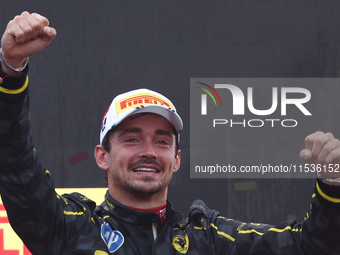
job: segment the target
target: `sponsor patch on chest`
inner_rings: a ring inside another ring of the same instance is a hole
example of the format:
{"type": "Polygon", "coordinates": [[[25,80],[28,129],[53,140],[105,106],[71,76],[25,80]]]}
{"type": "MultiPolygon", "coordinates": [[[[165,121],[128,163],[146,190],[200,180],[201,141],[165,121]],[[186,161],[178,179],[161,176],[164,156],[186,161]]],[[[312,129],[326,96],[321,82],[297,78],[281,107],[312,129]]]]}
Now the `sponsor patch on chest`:
{"type": "Polygon", "coordinates": [[[123,245],[124,241],[124,237],[120,232],[116,230],[112,230],[111,226],[107,223],[104,222],[101,227],[101,236],[104,242],[107,246],[110,253],[114,253],[115,252],[123,245]]]}

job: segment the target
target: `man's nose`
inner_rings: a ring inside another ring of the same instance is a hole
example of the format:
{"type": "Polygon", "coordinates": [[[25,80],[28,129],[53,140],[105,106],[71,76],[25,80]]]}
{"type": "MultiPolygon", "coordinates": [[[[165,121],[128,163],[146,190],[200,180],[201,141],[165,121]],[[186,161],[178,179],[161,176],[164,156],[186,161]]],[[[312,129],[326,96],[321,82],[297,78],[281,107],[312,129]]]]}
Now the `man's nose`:
{"type": "Polygon", "coordinates": [[[145,141],[147,142],[144,142],[141,150],[140,156],[145,158],[152,159],[156,158],[157,156],[153,142],[149,141],[145,141]]]}

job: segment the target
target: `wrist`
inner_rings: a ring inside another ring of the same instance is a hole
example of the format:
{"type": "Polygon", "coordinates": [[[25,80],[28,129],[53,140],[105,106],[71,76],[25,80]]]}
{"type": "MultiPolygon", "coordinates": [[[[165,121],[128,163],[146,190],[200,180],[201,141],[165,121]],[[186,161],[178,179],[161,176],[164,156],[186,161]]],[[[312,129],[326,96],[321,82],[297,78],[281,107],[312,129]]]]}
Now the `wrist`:
{"type": "Polygon", "coordinates": [[[13,58],[12,59],[7,57],[8,56],[4,56],[3,53],[2,49],[0,47],[0,62],[2,70],[8,74],[17,74],[18,72],[22,72],[26,67],[29,59],[28,57],[26,58],[21,59],[13,58]]]}
{"type": "Polygon", "coordinates": [[[334,178],[323,175],[319,173],[317,173],[317,178],[327,185],[339,187],[340,185],[340,177],[336,177],[334,178]]]}

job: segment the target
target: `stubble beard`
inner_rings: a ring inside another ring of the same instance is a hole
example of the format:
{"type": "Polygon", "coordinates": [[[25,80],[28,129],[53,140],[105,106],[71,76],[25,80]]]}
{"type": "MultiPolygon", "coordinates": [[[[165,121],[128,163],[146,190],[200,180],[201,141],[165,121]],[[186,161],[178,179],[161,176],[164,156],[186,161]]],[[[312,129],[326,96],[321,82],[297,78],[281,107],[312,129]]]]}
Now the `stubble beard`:
{"type": "MultiPolygon", "coordinates": [[[[165,184],[163,181],[161,181],[155,184],[153,178],[151,177],[145,176],[141,178],[140,178],[138,182],[137,183],[133,181],[129,180],[125,180],[125,188],[132,194],[137,197],[144,198],[150,197],[155,194],[161,191],[163,188],[165,184]]],[[[128,165],[128,169],[132,169],[140,165],[144,164],[153,165],[157,167],[160,171],[160,172],[164,173],[165,171],[164,167],[156,161],[154,160],[148,160],[143,158],[139,160],[128,165]]]]}
{"type": "Polygon", "coordinates": [[[164,185],[164,183],[160,182],[156,184],[153,184],[153,178],[149,177],[143,177],[139,182],[139,183],[132,182],[131,180],[126,180],[125,182],[125,186],[128,191],[135,196],[141,198],[145,198],[150,197],[155,194],[159,192],[163,189],[164,185]],[[140,182],[144,182],[141,185],[140,182]]]}

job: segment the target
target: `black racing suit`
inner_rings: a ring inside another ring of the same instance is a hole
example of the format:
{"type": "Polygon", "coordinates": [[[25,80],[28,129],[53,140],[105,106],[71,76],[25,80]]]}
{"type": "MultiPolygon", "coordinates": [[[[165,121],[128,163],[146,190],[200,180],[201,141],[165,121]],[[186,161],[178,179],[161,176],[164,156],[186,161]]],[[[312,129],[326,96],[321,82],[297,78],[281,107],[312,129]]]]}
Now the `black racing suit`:
{"type": "Polygon", "coordinates": [[[80,255],[135,254],[186,254],[190,255],[205,254],[247,255],[282,254],[290,255],[301,254],[340,254],[340,190],[317,181],[315,191],[313,195],[311,208],[303,222],[286,221],[274,226],[261,224],[244,223],[223,217],[217,212],[206,207],[202,201],[195,201],[191,207],[188,219],[173,211],[169,202],[167,206],[167,224],[162,228],[161,220],[155,213],[134,211],[118,203],[107,193],[105,200],[101,206],[96,207],[95,203],[78,193],[60,196],[56,194],[50,174],[41,164],[32,143],[30,132],[28,86],[27,68],[21,76],[7,76],[4,72],[0,71],[3,82],[0,86],[0,184],[1,194],[11,225],[34,255],[47,255],[76,254],[80,255]]]}

